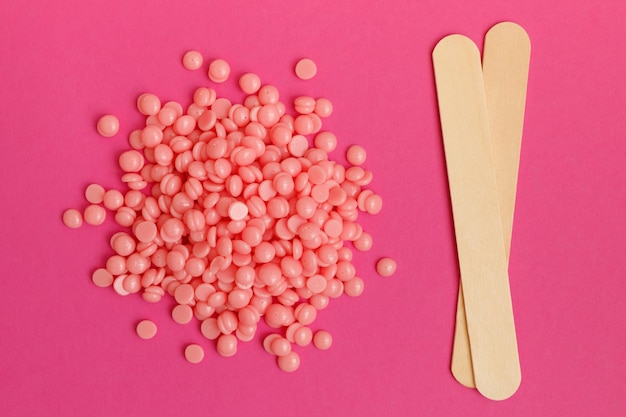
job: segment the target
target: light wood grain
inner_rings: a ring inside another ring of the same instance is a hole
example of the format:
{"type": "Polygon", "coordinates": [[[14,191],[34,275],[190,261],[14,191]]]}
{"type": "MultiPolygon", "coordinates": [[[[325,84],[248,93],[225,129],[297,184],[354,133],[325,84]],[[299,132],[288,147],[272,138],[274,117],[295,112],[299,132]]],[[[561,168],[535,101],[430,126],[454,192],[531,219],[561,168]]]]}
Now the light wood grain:
{"type": "MultiPolygon", "coordinates": [[[[485,38],[483,57],[483,74],[496,177],[506,252],[508,261],[510,252],[519,164],[530,55],[530,39],[522,27],[512,22],[503,22],[491,27],[485,38]]],[[[467,329],[461,284],[458,297],[456,322],[451,369],[454,376],[460,383],[468,387],[475,387],[467,329]]]]}
{"type": "Polygon", "coordinates": [[[488,398],[496,400],[506,399],[514,393],[519,385],[521,377],[507,270],[507,262],[491,146],[487,108],[480,56],[474,43],[462,35],[452,35],[440,40],[433,52],[433,59],[454,221],[466,316],[475,384],[480,393],[488,398]]]}

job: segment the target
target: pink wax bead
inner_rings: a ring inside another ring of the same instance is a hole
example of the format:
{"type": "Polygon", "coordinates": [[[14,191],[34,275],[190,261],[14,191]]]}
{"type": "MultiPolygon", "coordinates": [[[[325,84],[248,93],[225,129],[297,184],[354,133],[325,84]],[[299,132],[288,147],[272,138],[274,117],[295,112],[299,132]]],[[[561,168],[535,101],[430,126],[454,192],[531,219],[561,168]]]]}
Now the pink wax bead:
{"type": "Polygon", "coordinates": [[[83,216],[79,210],[73,209],[67,209],[63,214],[63,222],[67,227],[72,228],[78,228],[82,225],[83,221],[83,216]]]}
{"type": "Polygon", "coordinates": [[[270,349],[273,354],[277,356],[286,356],[292,351],[291,344],[288,339],[281,337],[273,339],[270,345],[270,349]]]}
{"type": "Polygon", "coordinates": [[[220,336],[219,337],[217,343],[217,350],[219,354],[225,357],[230,357],[236,354],[237,350],[237,336],[230,334],[225,334],[220,336]]]}
{"type": "Polygon", "coordinates": [[[326,132],[321,132],[316,135],[314,141],[315,147],[319,149],[323,150],[329,153],[335,149],[337,145],[337,138],[333,133],[324,131],[326,132]]]}
{"type": "Polygon", "coordinates": [[[257,92],[261,86],[261,82],[260,78],[257,74],[251,73],[246,73],[240,77],[239,81],[239,85],[242,91],[248,94],[253,94],[257,92]]]}
{"type": "Polygon", "coordinates": [[[312,60],[307,58],[303,58],[297,62],[295,69],[295,74],[296,72],[297,77],[303,80],[308,80],[312,78],[316,75],[317,71],[316,64],[312,60]]]}
{"type": "Polygon", "coordinates": [[[330,333],[324,330],[318,330],[313,337],[313,343],[315,347],[321,350],[325,350],[329,349],[332,344],[332,337],[330,333]]]}
{"type": "Polygon", "coordinates": [[[196,344],[189,344],[185,349],[185,356],[188,361],[193,364],[199,363],[203,360],[204,356],[204,350],[200,345],[196,344]]]}
{"type": "Polygon", "coordinates": [[[363,232],[360,237],[356,239],[353,243],[356,249],[360,251],[369,251],[371,248],[373,243],[372,238],[370,234],[366,232],[363,232]]]}
{"type": "Polygon", "coordinates": [[[202,66],[203,60],[202,54],[199,51],[191,50],[186,52],[183,56],[182,62],[184,67],[189,70],[197,70],[202,66]]]}
{"type": "Polygon", "coordinates": [[[110,287],[113,283],[113,275],[108,271],[104,268],[97,268],[92,275],[92,282],[99,287],[110,287]]]}
{"type": "Polygon", "coordinates": [[[386,257],[381,259],[377,262],[376,269],[378,274],[384,277],[388,277],[394,274],[396,270],[397,266],[396,262],[392,259],[386,257]]]}
{"type": "Polygon", "coordinates": [[[97,125],[97,130],[100,135],[106,137],[110,137],[114,136],[118,133],[119,129],[119,121],[117,117],[113,115],[104,115],[98,120],[97,125]]]}
{"type": "Polygon", "coordinates": [[[152,339],[156,335],[157,331],[157,327],[155,323],[150,320],[142,320],[137,324],[136,328],[136,332],[139,337],[143,339],[152,339]]]}
{"type": "Polygon", "coordinates": [[[364,284],[363,280],[359,277],[355,276],[355,277],[349,280],[344,283],[344,291],[348,296],[355,297],[361,295],[364,289],[364,284]]]}
{"type": "Polygon", "coordinates": [[[124,203],[124,196],[120,191],[116,190],[109,190],[104,193],[103,199],[103,203],[106,208],[113,211],[119,209],[124,203]]]}
{"type": "Polygon", "coordinates": [[[121,154],[119,158],[119,164],[123,171],[128,172],[139,172],[143,168],[144,164],[144,157],[139,151],[135,150],[130,150],[121,154]]]}
{"type": "Polygon", "coordinates": [[[98,205],[93,204],[86,207],[83,214],[84,220],[87,224],[94,225],[101,225],[104,221],[106,217],[106,212],[104,208],[98,205]]]}
{"type": "Polygon", "coordinates": [[[92,204],[100,204],[103,202],[105,191],[101,185],[97,184],[90,184],[85,191],[85,196],[88,202],[92,204]]]}
{"type": "Polygon", "coordinates": [[[211,80],[217,83],[221,83],[227,80],[230,74],[230,66],[225,60],[221,59],[217,59],[212,61],[209,67],[208,75],[211,80]]]}
{"type": "Polygon", "coordinates": [[[364,205],[367,212],[371,214],[377,214],[381,211],[383,202],[382,203],[382,199],[379,195],[373,194],[366,199],[364,205]]]}
{"type": "Polygon", "coordinates": [[[192,320],[193,316],[193,312],[192,308],[188,305],[178,305],[173,308],[172,313],[172,317],[175,322],[179,324],[187,324],[192,320]]]}
{"type": "Polygon", "coordinates": [[[286,372],[293,372],[299,368],[300,364],[300,356],[294,351],[292,351],[287,354],[283,356],[277,356],[277,363],[280,369],[286,372]]]}
{"type": "Polygon", "coordinates": [[[142,115],[150,116],[158,114],[161,108],[161,104],[160,100],[156,95],[149,93],[144,93],[139,96],[137,100],[137,108],[142,115]]]}
{"type": "Polygon", "coordinates": [[[349,163],[356,166],[362,165],[366,159],[366,152],[364,148],[358,145],[353,145],[348,148],[346,155],[346,158],[349,163]]]}
{"type": "Polygon", "coordinates": [[[333,106],[331,101],[325,98],[318,98],[315,103],[314,110],[317,115],[321,117],[327,117],[331,115],[333,110],[333,106]]]}

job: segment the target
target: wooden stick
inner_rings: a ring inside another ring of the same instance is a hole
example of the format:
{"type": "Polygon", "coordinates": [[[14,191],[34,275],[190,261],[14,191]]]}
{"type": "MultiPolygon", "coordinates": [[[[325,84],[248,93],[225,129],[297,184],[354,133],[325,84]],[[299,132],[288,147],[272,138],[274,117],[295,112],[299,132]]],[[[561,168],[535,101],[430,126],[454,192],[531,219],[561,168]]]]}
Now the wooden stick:
{"type": "Polygon", "coordinates": [[[477,389],[488,398],[496,400],[506,399],[516,391],[521,379],[514,322],[507,270],[507,263],[491,145],[485,92],[479,52],[472,40],[460,35],[450,35],[439,42],[433,52],[435,75],[451,196],[467,323],[474,377],[477,389]]]}
{"type": "MultiPolygon", "coordinates": [[[[510,251],[520,153],[530,55],[530,41],[528,35],[521,26],[511,22],[502,22],[492,27],[486,35],[483,54],[483,73],[493,153],[506,253],[508,262],[510,251]]],[[[456,325],[451,368],[454,377],[462,384],[469,387],[475,387],[471,361],[471,356],[465,316],[462,288],[461,284],[458,297],[456,325]]]]}

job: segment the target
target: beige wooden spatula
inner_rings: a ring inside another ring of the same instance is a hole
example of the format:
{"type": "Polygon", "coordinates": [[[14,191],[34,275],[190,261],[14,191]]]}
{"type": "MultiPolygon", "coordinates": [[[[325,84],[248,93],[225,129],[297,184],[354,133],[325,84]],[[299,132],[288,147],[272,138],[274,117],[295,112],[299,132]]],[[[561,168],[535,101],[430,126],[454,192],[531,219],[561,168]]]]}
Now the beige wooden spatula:
{"type": "MultiPolygon", "coordinates": [[[[521,26],[511,22],[503,22],[491,27],[485,38],[483,56],[483,74],[497,186],[507,259],[509,259],[519,162],[530,55],[530,41],[527,34],[521,26]]],[[[451,369],[454,376],[462,384],[469,387],[475,387],[474,380],[461,284],[458,299],[456,324],[451,369]]]]}
{"type": "Polygon", "coordinates": [[[480,55],[476,46],[472,41],[461,35],[450,35],[441,40],[433,50],[433,59],[454,221],[472,365],[476,388],[487,398],[498,400],[507,398],[514,393],[519,385],[521,378],[507,267],[507,261],[493,158],[486,99],[480,55]]]}

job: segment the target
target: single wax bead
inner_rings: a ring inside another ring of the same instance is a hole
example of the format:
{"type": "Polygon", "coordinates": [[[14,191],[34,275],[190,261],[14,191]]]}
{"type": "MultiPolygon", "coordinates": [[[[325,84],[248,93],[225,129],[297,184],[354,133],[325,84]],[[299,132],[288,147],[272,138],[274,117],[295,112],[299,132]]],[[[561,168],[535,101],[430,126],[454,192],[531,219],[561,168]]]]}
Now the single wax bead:
{"type": "Polygon", "coordinates": [[[158,114],[161,108],[161,104],[160,100],[156,95],[149,93],[144,93],[139,96],[137,100],[137,108],[142,115],[150,116],[158,114]]]}
{"type": "MultiPolygon", "coordinates": [[[[174,321],[179,324],[187,324],[192,320],[193,316],[193,312],[192,308],[188,305],[178,305],[173,308],[171,315],[174,321]]],[[[181,287],[179,286],[177,289],[181,287]]]]}
{"type": "Polygon", "coordinates": [[[364,284],[363,280],[359,277],[356,276],[350,280],[349,280],[344,283],[344,291],[348,296],[355,297],[361,295],[364,289],[364,284]]]}
{"type": "Polygon", "coordinates": [[[185,356],[187,360],[191,363],[196,364],[202,361],[204,357],[204,352],[203,348],[199,345],[195,344],[189,344],[185,349],[185,356]]]}
{"type": "Polygon", "coordinates": [[[134,232],[135,235],[140,242],[151,242],[156,238],[157,234],[157,228],[156,224],[150,221],[142,221],[135,227],[134,232]]]}
{"type": "Polygon", "coordinates": [[[85,222],[88,224],[98,226],[96,225],[101,225],[104,221],[106,217],[106,212],[104,208],[98,205],[91,204],[85,209],[83,214],[85,222]]]}
{"type": "Polygon", "coordinates": [[[217,343],[217,350],[219,354],[225,357],[230,357],[236,354],[237,350],[237,337],[232,334],[224,334],[219,337],[217,343]]]}
{"type": "Polygon", "coordinates": [[[137,324],[136,328],[136,332],[139,337],[143,339],[151,339],[156,335],[157,331],[157,327],[155,323],[150,320],[142,320],[137,324]]]}
{"type": "Polygon", "coordinates": [[[316,64],[312,60],[307,58],[303,58],[297,62],[295,69],[295,74],[296,72],[297,77],[303,80],[308,80],[312,78],[316,75],[317,69],[316,64]]]}
{"type": "Polygon", "coordinates": [[[185,53],[182,62],[185,69],[192,70],[196,70],[201,67],[203,62],[203,58],[200,52],[194,50],[190,50],[185,53]]]}
{"type": "Polygon", "coordinates": [[[67,209],[63,214],[63,222],[67,227],[72,228],[78,228],[82,225],[83,221],[83,215],[78,210],[74,209],[67,209]]]}
{"type": "Polygon", "coordinates": [[[233,220],[243,220],[248,214],[248,208],[246,204],[240,201],[236,201],[231,204],[228,209],[228,216],[233,220]]]}
{"type": "Polygon", "coordinates": [[[217,83],[221,83],[227,80],[230,74],[230,66],[225,60],[221,59],[217,59],[212,61],[209,67],[208,75],[211,80],[217,83]]]}
{"type": "Polygon", "coordinates": [[[316,148],[326,151],[328,153],[332,152],[336,148],[337,144],[337,138],[333,133],[325,131],[326,132],[321,132],[316,135],[314,140],[314,144],[316,148]]]}
{"type": "Polygon", "coordinates": [[[291,344],[287,339],[282,337],[278,337],[272,341],[270,345],[270,349],[274,355],[279,356],[285,356],[290,353],[292,349],[291,344]]]}
{"type": "Polygon", "coordinates": [[[108,287],[112,285],[113,281],[113,277],[111,273],[104,268],[96,269],[92,275],[92,279],[93,283],[99,287],[108,287]]]}
{"type": "Polygon", "coordinates": [[[397,265],[395,261],[389,258],[382,258],[377,262],[376,269],[379,275],[384,277],[388,277],[394,274],[396,270],[397,265]]]}
{"type": "Polygon", "coordinates": [[[370,234],[366,232],[363,232],[360,237],[356,239],[353,243],[354,246],[357,250],[362,251],[367,251],[371,249],[373,243],[372,238],[370,234]]]}
{"type": "Polygon", "coordinates": [[[119,158],[119,164],[123,171],[128,172],[139,172],[143,168],[144,164],[144,157],[139,151],[135,150],[129,150],[121,154],[119,158]]]}
{"type": "Polygon", "coordinates": [[[103,115],[98,121],[97,126],[97,130],[100,135],[106,137],[111,137],[117,134],[119,130],[119,121],[117,117],[113,115],[103,115]]]}
{"type": "Polygon", "coordinates": [[[299,346],[308,346],[312,342],[313,336],[312,330],[308,326],[303,326],[296,329],[293,334],[294,342],[299,346]]]}
{"type": "Polygon", "coordinates": [[[277,363],[280,369],[286,372],[293,372],[299,368],[300,364],[300,357],[294,350],[283,356],[277,356],[277,363]]]}
{"type": "Polygon", "coordinates": [[[382,199],[379,195],[375,194],[373,194],[365,199],[365,204],[364,204],[366,211],[370,214],[374,215],[380,212],[382,208],[382,203],[383,205],[382,199]]]}
{"type": "Polygon", "coordinates": [[[261,82],[260,78],[257,74],[251,73],[247,73],[240,77],[239,81],[239,85],[242,91],[248,94],[253,94],[257,92],[261,86],[261,82]]]}
{"type": "Polygon", "coordinates": [[[333,110],[333,106],[331,101],[325,98],[318,98],[315,103],[315,105],[314,110],[317,115],[321,117],[327,117],[331,115],[333,110]]]}
{"type": "Polygon", "coordinates": [[[105,192],[103,199],[103,203],[106,208],[110,210],[114,211],[120,208],[124,203],[124,195],[120,191],[112,189],[105,192]]]}
{"type": "Polygon", "coordinates": [[[353,145],[348,148],[346,155],[347,161],[351,164],[357,166],[361,165],[365,162],[366,158],[366,152],[364,148],[359,145],[353,145]]]}
{"type": "Polygon", "coordinates": [[[85,196],[88,202],[92,204],[98,204],[102,203],[104,198],[105,190],[101,185],[97,184],[90,184],[85,191],[85,196]]]}
{"type": "Polygon", "coordinates": [[[327,350],[332,344],[332,337],[328,331],[322,330],[318,330],[313,337],[313,343],[315,347],[321,350],[327,350]]]}

